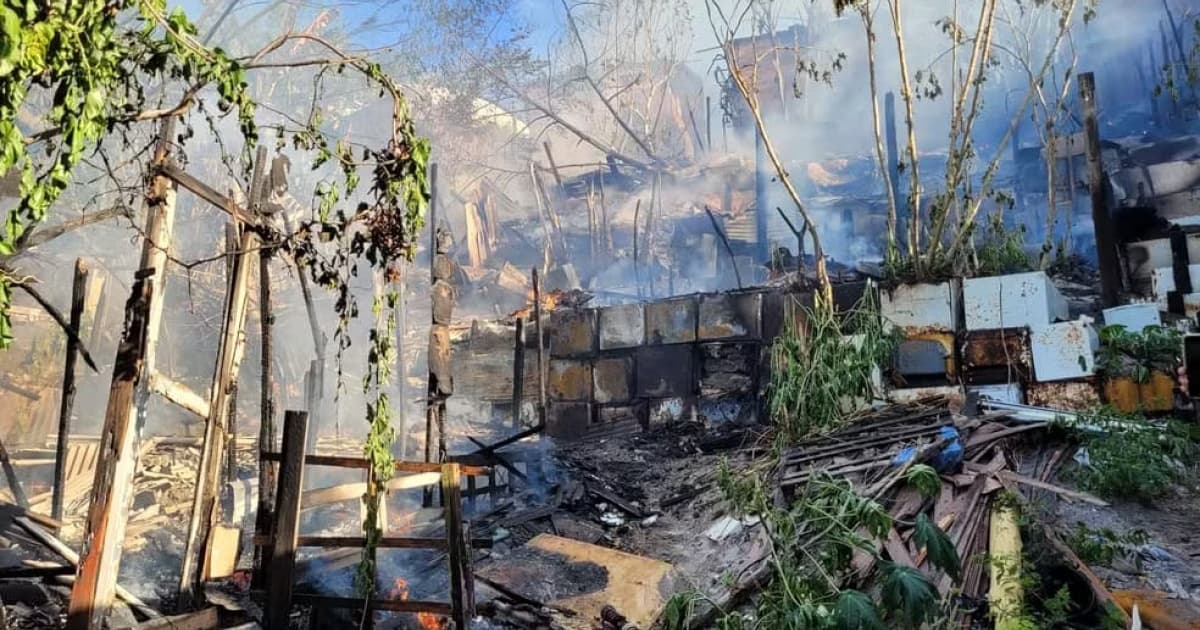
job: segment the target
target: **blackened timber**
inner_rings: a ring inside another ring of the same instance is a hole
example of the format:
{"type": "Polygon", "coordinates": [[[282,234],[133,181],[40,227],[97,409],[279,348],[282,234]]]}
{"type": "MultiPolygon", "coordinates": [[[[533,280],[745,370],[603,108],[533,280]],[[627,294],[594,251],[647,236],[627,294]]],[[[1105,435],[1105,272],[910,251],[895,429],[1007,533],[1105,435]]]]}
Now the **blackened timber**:
{"type": "Polygon", "coordinates": [[[541,284],[537,268],[532,268],[532,281],[534,304],[534,315],[537,327],[537,368],[538,398],[538,423],[540,427],[545,425],[547,408],[546,372],[544,338],[545,323],[542,316],[541,284]]]}
{"type": "Polygon", "coordinates": [[[513,369],[512,412],[512,425],[514,429],[519,428],[521,421],[521,410],[523,397],[525,334],[524,317],[518,317],[516,321],[513,369]]]}
{"type": "Polygon", "coordinates": [[[308,418],[304,411],[288,411],[285,415],[282,440],[282,458],[278,476],[273,543],[268,571],[267,602],[265,613],[266,630],[286,630],[289,626],[289,615],[293,598],[292,594],[300,518],[300,504],[304,473],[304,453],[307,440],[308,418]]]}
{"type": "Polygon", "coordinates": [[[742,282],[734,253],[728,240],[724,232],[720,227],[718,222],[715,216],[709,207],[705,205],[705,210],[711,222],[714,231],[721,241],[729,256],[731,263],[739,289],[742,289],[742,282]]]}
{"type": "MultiPolygon", "coordinates": [[[[276,472],[275,463],[262,459],[262,454],[270,452],[275,443],[274,385],[272,368],[273,352],[273,334],[274,319],[270,278],[270,265],[273,243],[264,243],[259,256],[260,361],[260,425],[258,442],[259,460],[258,498],[256,514],[256,532],[266,532],[270,523],[276,472]]],[[[265,573],[262,569],[264,559],[270,557],[270,551],[255,547],[253,563],[255,570],[253,574],[255,586],[261,587],[265,573]]],[[[272,182],[277,187],[280,182],[272,182]]]]}
{"type": "MultiPolygon", "coordinates": [[[[65,466],[71,426],[71,417],[76,391],[75,376],[78,353],[78,345],[72,338],[68,337],[64,367],[57,438],[51,516],[56,520],[62,520],[63,504],[63,489],[65,481],[65,466]]],[[[88,281],[88,270],[82,259],[77,259],[75,265],[70,318],[70,324],[77,337],[81,332],[82,320],[88,281]]]]}
{"type": "Polygon", "coordinates": [[[3,469],[7,484],[15,499],[18,505],[23,508],[29,508],[29,501],[18,478],[16,476],[15,471],[5,445],[0,440],[0,465],[3,469]]]}
{"type": "MultiPolygon", "coordinates": [[[[100,443],[100,453],[92,490],[92,500],[82,538],[83,547],[78,564],[79,569],[71,592],[66,628],[70,630],[99,629],[113,602],[138,459],[141,425],[145,415],[145,376],[154,372],[158,336],[163,308],[167,256],[172,238],[176,194],[172,181],[160,175],[152,177],[146,196],[147,217],[140,263],[125,311],[124,331],[117,350],[100,443]]],[[[163,120],[152,164],[158,168],[168,161],[174,126],[174,117],[163,120]]]]}
{"type": "MultiPolygon", "coordinates": [[[[451,355],[449,326],[452,320],[454,304],[454,291],[450,283],[457,267],[449,255],[452,239],[449,232],[438,226],[434,226],[433,261],[431,268],[431,321],[428,350],[428,374],[425,461],[433,461],[432,442],[433,430],[437,433],[437,462],[445,462],[448,455],[445,430],[446,400],[453,392],[453,379],[450,363],[451,355]]],[[[427,491],[424,497],[427,506],[432,504],[432,495],[427,491]]]]}
{"type": "MultiPolygon", "coordinates": [[[[74,630],[99,628],[112,603],[113,591],[119,567],[120,543],[114,543],[114,539],[122,540],[131,496],[127,489],[132,482],[132,473],[123,485],[119,482],[117,469],[123,459],[136,458],[137,408],[135,396],[142,375],[147,329],[147,315],[153,291],[151,278],[141,278],[135,282],[132,294],[126,306],[125,333],[118,348],[101,442],[92,501],[89,511],[83,548],[68,610],[67,628],[74,630]]],[[[129,466],[130,472],[137,466],[129,466]]]]}
{"type": "Polygon", "coordinates": [[[1089,173],[1089,187],[1091,195],[1092,213],[1100,276],[1102,305],[1107,308],[1117,306],[1119,301],[1120,271],[1116,242],[1107,205],[1105,176],[1101,156],[1094,74],[1090,72],[1079,74],[1079,94],[1083,112],[1089,173]]]}
{"type": "Polygon", "coordinates": [[[468,557],[464,543],[461,498],[461,478],[459,465],[455,463],[446,463],[442,469],[442,494],[445,505],[446,532],[449,558],[452,616],[456,628],[468,628],[467,620],[474,616],[466,590],[466,580],[473,579],[467,570],[468,557]]]}
{"type": "MultiPolygon", "coordinates": [[[[381,548],[402,549],[423,549],[439,551],[448,551],[447,538],[419,537],[394,537],[384,536],[378,540],[377,547],[381,548]]],[[[296,547],[325,548],[366,548],[366,537],[307,536],[297,536],[296,547]]],[[[491,538],[480,538],[470,541],[473,548],[490,548],[492,544],[491,538]]],[[[258,535],[253,538],[256,545],[268,545],[275,539],[271,536],[265,535],[258,535]]]]}

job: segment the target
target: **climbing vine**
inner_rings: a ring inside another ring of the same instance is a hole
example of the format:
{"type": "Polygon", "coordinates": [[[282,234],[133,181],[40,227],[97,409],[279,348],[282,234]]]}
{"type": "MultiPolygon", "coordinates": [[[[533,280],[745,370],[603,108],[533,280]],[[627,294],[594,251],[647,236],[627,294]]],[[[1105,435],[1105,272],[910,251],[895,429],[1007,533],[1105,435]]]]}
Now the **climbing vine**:
{"type": "MultiPolygon", "coordinates": [[[[21,251],[24,241],[70,184],[73,169],[106,139],[139,123],[184,114],[207,93],[215,92],[220,115],[235,114],[243,141],[242,164],[246,168],[259,138],[255,101],[248,90],[247,71],[291,38],[307,39],[333,55],[317,73],[316,91],[326,73],[357,73],[393,104],[390,139],[380,148],[353,147],[344,141],[331,141],[324,130],[316,94],[309,118],[295,128],[277,127],[279,149],[288,144],[313,155],[313,170],[334,164],[338,173],[317,185],[314,217],[287,235],[269,235],[279,248],[292,255],[303,272],[335,294],[339,375],[342,355],[350,345],[348,323],[359,314],[349,283],[363,262],[394,280],[399,261],[411,259],[430,196],[426,175],[431,145],[416,133],[406,100],[397,85],[377,63],[346,55],[324,40],[303,34],[281,36],[251,58],[238,59],[198,41],[196,26],[181,9],[167,11],[165,0],[0,0],[0,174],[19,173],[19,201],[4,213],[4,229],[0,234],[0,261],[21,251]],[[357,196],[363,170],[371,173],[370,189],[357,196]],[[172,98],[174,106],[150,108],[172,98]]],[[[372,470],[367,492],[366,546],[361,574],[370,570],[380,535],[378,503],[393,471],[391,409],[385,391],[395,357],[393,324],[378,315],[393,307],[398,296],[391,293],[376,298],[363,390],[367,395],[368,436],[363,450],[372,470]]],[[[11,273],[0,264],[0,349],[10,344],[13,330],[7,313],[11,298],[11,273]]],[[[374,585],[359,582],[365,597],[374,585]]]]}

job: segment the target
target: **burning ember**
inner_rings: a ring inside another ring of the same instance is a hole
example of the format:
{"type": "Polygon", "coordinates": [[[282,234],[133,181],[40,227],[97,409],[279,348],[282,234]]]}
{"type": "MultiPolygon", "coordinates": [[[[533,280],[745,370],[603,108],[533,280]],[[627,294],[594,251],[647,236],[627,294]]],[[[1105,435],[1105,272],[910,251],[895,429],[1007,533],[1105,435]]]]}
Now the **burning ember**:
{"type": "MultiPolygon", "coordinates": [[[[419,625],[422,630],[444,630],[448,624],[446,619],[440,616],[426,612],[420,612],[415,614],[419,625]]],[[[390,599],[398,599],[402,601],[408,600],[410,596],[409,587],[405,578],[397,577],[392,588],[388,594],[390,599]]]]}
{"type": "MultiPolygon", "coordinates": [[[[554,310],[559,307],[576,308],[584,305],[592,298],[591,294],[578,290],[565,291],[557,289],[552,291],[546,292],[541,296],[541,306],[544,313],[554,310]]],[[[528,304],[510,314],[510,318],[531,318],[534,312],[533,301],[533,290],[529,289],[526,296],[528,304]]]]}

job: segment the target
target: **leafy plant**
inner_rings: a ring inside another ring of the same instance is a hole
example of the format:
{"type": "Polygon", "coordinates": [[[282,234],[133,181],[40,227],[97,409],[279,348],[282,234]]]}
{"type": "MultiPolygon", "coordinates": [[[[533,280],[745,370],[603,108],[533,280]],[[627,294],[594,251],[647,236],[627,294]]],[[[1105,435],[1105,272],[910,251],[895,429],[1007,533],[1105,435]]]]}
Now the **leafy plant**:
{"type": "Polygon", "coordinates": [[[1182,333],[1177,329],[1165,326],[1147,326],[1141,331],[1131,331],[1122,325],[1110,325],[1101,329],[1099,335],[1101,344],[1097,357],[1097,369],[1110,377],[1129,376],[1137,383],[1147,383],[1153,371],[1172,372],[1179,363],[1182,346],[1182,333]]]}
{"type": "Polygon", "coordinates": [[[832,305],[818,299],[812,309],[794,304],[805,315],[799,324],[789,317],[782,332],[771,348],[770,412],[777,427],[781,444],[788,444],[813,433],[831,430],[843,423],[847,413],[862,399],[869,399],[875,394],[873,376],[880,365],[891,357],[899,341],[899,330],[885,330],[872,290],[868,290],[860,303],[840,318],[832,305]],[[853,331],[854,336],[847,336],[846,331],[853,331]]]}
{"type": "Polygon", "coordinates": [[[1088,456],[1088,464],[1075,469],[1074,476],[1083,488],[1106,497],[1146,500],[1160,496],[1175,482],[1183,477],[1184,467],[1195,460],[1196,447],[1187,425],[1172,421],[1160,425],[1148,422],[1144,417],[1134,414],[1123,414],[1106,408],[1082,415],[1072,421],[1060,420],[1059,424],[1075,430],[1088,456]]]}
{"type": "Polygon", "coordinates": [[[983,276],[998,275],[1030,271],[1034,268],[1033,261],[1025,250],[1026,227],[1022,224],[1014,230],[1008,230],[1003,224],[1002,215],[998,211],[991,216],[988,233],[977,249],[977,256],[976,274],[983,276]]]}
{"type": "Polygon", "coordinates": [[[905,474],[906,480],[909,484],[913,485],[922,496],[926,498],[931,498],[939,493],[941,486],[941,481],[936,471],[931,467],[925,464],[914,464],[905,474]]]}
{"type": "Polygon", "coordinates": [[[1071,547],[1082,560],[1090,564],[1110,566],[1118,554],[1126,553],[1141,545],[1145,545],[1149,540],[1149,536],[1142,530],[1133,530],[1124,534],[1119,534],[1106,528],[1092,529],[1082,522],[1077,522],[1074,528],[1066,538],[1065,542],[1071,547]]]}
{"type": "MultiPolygon", "coordinates": [[[[717,479],[722,492],[737,515],[759,517],[770,541],[771,581],[755,602],[756,628],[806,628],[850,629],[883,627],[884,620],[914,628],[937,615],[940,600],[934,587],[922,572],[893,564],[877,555],[876,545],[888,536],[895,524],[886,510],[873,500],[857,495],[848,481],[824,476],[812,480],[788,508],[777,507],[762,480],[755,474],[736,475],[723,463],[717,479]],[[842,587],[856,551],[872,553],[879,567],[879,603],[866,593],[842,587]]],[[[914,532],[917,542],[925,546],[930,563],[956,577],[959,573],[959,558],[947,536],[926,517],[918,517],[914,532]]],[[[742,621],[730,621],[736,628],[742,621]]]]}

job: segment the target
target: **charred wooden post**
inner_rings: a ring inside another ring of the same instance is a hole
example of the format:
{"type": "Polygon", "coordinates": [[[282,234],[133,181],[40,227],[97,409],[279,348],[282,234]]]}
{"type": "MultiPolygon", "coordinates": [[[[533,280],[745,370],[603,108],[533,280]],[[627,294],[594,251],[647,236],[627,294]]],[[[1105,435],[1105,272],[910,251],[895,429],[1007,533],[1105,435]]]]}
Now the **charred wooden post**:
{"type": "Polygon", "coordinates": [[[5,445],[0,440],[0,466],[3,470],[7,484],[15,499],[18,505],[23,508],[28,508],[30,504],[28,499],[20,482],[15,473],[15,471],[5,445]]]}
{"type": "MultiPolygon", "coordinates": [[[[72,338],[68,337],[66,348],[56,450],[54,480],[51,513],[51,518],[61,521],[63,509],[63,488],[65,480],[65,463],[69,441],[71,418],[76,391],[75,374],[78,355],[78,345],[72,338]]],[[[82,259],[77,259],[75,265],[70,324],[78,337],[81,333],[83,314],[88,285],[89,272],[82,259]]]]}
{"type": "Polygon", "coordinates": [[[519,428],[521,423],[521,411],[523,395],[524,375],[525,329],[525,317],[517,317],[516,321],[513,369],[512,412],[512,428],[519,428]]]}
{"type": "Polygon", "coordinates": [[[1089,186],[1092,204],[1092,213],[1101,283],[1101,299],[1105,308],[1116,306],[1119,302],[1120,270],[1116,242],[1107,205],[1105,176],[1101,156],[1094,74],[1089,72],[1079,75],[1079,93],[1083,111],[1089,170],[1089,186]]]}
{"type": "MultiPolygon", "coordinates": [[[[181,609],[191,608],[197,600],[197,588],[205,578],[207,550],[210,539],[209,533],[218,516],[217,491],[221,484],[224,455],[229,428],[228,421],[233,404],[245,342],[244,332],[250,283],[250,256],[259,246],[259,237],[253,229],[241,229],[236,253],[231,268],[230,290],[226,300],[214,376],[209,396],[209,414],[206,419],[205,433],[179,583],[179,605],[181,609]]],[[[266,148],[260,146],[255,162],[248,198],[251,212],[256,212],[263,187],[266,167],[266,148]]]]}
{"type": "Polygon", "coordinates": [[[551,172],[555,180],[558,189],[560,193],[563,191],[563,183],[561,175],[551,150],[551,146],[549,141],[543,141],[543,147],[549,163],[551,172]]]}
{"type": "Polygon", "coordinates": [[[469,560],[464,542],[461,500],[461,471],[458,463],[445,463],[442,468],[441,488],[445,506],[447,544],[451,577],[450,581],[451,593],[452,617],[456,628],[468,628],[467,620],[474,616],[471,604],[467,594],[467,580],[473,579],[467,570],[469,560]]]}
{"type": "Polygon", "coordinates": [[[532,271],[532,283],[534,296],[534,315],[537,325],[537,344],[538,420],[540,426],[544,426],[546,419],[546,404],[547,400],[546,379],[546,368],[544,352],[544,321],[542,315],[541,285],[538,271],[535,267],[532,271]]]}
{"type": "MultiPolygon", "coordinates": [[[[447,457],[445,426],[446,400],[453,392],[453,380],[450,367],[450,347],[449,326],[451,322],[454,304],[454,290],[450,283],[455,271],[455,264],[448,255],[452,242],[450,235],[445,229],[435,226],[432,269],[431,302],[431,324],[428,351],[429,374],[428,379],[425,448],[425,462],[433,461],[433,431],[437,433],[437,462],[445,461],[447,457]]],[[[432,504],[432,494],[426,490],[425,497],[427,507],[432,504]]]]}
{"type": "Polygon", "coordinates": [[[174,183],[160,171],[168,163],[170,143],[173,136],[174,118],[163,121],[153,159],[156,171],[146,195],[147,217],[140,268],[125,308],[124,332],[114,360],[113,374],[101,437],[101,456],[97,467],[76,578],[71,594],[66,627],[70,630],[99,629],[112,604],[115,591],[137,463],[141,428],[145,415],[146,389],[145,376],[154,370],[158,335],[163,307],[161,296],[165,287],[165,268],[172,235],[176,193],[174,183]]]}
{"type": "Polygon", "coordinates": [[[308,423],[308,416],[304,411],[289,411],[285,415],[282,440],[281,458],[276,495],[276,508],[267,586],[265,617],[265,630],[287,630],[289,622],[300,517],[301,493],[303,482],[308,423]]]}
{"type": "MultiPolygon", "coordinates": [[[[276,464],[263,459],[262,454],[273,450],[275,442],[274,386],[272,369],[273,353],[273,330],[274,320],[270,274],[270,263],[275,242],[263,244],[259,257],[259,299],[261,356],[260,361],[260,425],[258,441],[259,460],[258,479],[258,495],[255,532],[260,533],[267,532],[270,522],[273,503],[273,491],[276,475],[276,464]]],[[[253,578],[256,586],[261,588],[263,577],[263,559],[269,556],[270,551],[256,546],[254,550],[254,569],[253,578]]],[[[273,186],[280,186],[279,182],[273,182],[273,186]]],[[[277,172],[273,163],[272,173],[277,172]]]]}

